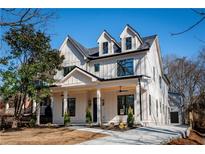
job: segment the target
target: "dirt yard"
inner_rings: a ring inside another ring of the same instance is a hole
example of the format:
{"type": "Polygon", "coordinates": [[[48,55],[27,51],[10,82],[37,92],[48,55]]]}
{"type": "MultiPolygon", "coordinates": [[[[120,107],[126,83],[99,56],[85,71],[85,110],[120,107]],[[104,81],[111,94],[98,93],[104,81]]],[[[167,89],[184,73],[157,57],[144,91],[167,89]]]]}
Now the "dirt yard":
{"type": "Polygon", "coordinates": [[[55,145],[74,144],[80,143],[85,141],[107,136],[103,134],[89,132],[83,131],[73,130],[66,128],[23,128],[20,130],[13,131],[9,130],[4,132],[0,131],[0,144],[7,145],[55,145]]]}
{"type": "Polygon", "coordinates": [[[189,137],[185,139],[182,138],[174,140],[167,144],[172,145],[205,145],[205,138],[196,133],[197,132],[191,131],[189,137]]]}

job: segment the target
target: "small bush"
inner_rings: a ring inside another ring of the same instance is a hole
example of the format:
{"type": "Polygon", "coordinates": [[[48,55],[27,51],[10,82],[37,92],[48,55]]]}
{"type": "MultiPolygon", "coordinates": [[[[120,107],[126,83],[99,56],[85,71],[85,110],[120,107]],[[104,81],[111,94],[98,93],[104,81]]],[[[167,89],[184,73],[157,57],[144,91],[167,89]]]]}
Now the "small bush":
{"type": "Polygon", "coordinates": [[[35,127],[36,121],[37,120],[31,119],[30,119],[29,123],[29,127],[35,127]]]}
{"type": "Polygon", "coordinates": [[[92,122],[92,116],[90,110],[87,110],[86,113],[86,123],[91,124],[92,122]]]}
{"type": "Polygon", "coordinates": [[[32,115],[32,116],[29,122],[29,127],[35,127],[36,123],[36,119],[37,120],[35,115],[32,115]]]}
{"type": "Polygon", "coordinates": [[[130,127],[133,127],[134,121],[133,110],[130,106],[128,109],[127,125],[130,127]]]}
{"type": "Polygon", "coordinates": [[[64,125],[66,126],[70,124],[70,117],[69,113],[64,113],[64,125]]]}

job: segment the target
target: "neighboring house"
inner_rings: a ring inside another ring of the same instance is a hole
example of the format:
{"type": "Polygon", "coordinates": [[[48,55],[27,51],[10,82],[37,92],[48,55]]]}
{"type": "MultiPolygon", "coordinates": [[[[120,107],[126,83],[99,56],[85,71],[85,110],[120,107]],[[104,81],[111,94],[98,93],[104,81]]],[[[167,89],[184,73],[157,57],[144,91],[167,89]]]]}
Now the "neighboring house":
{"type": "Polygon", "coordinates": [[[103,31],[97,41],[99,46],[92,48],[87,48],[69,36],[67,36],[60,48],[60,55],[64,55],[65,58],[62,65],[64,69],[58,71],[55,77],[57,81],[51,88],[52,94],[53,124],[63,124],[63,116],[65,112],[69,112],[71,119],[71,123],[76,124],[85,123],[86,119],[86,109],[91,105],[91,110],[93,123],[100,124],[108,123],[113,123],[117,124],[121,121],[126,122],[127,118],[128,108],[131,107],[134,113],[135,123],[139,123],[147,125],[169,124],[169,116],[168,89],[169,81],[163,73],[161,54],[158,37],[154,35],[146,37],[142,37],[130,26],[127,24],[120,36],[121,42],[117,42],[107,31],[103,31]]]}
{"type": "Polygon", "coordinates": [[[184,123],[183,114],[184,114],[183,107],[183,96],[179,93],[173,92],[169,92],[168,94],[169,98],[170,112],[170,122],[174,124],[182,124],[184,123]]]}

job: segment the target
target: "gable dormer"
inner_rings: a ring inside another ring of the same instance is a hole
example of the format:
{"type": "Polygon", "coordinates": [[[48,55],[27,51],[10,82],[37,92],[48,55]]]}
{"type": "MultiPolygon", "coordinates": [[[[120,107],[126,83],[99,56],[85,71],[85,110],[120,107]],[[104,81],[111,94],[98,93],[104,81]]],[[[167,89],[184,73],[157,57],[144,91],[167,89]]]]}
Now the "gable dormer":
{"type": "Polygon", "coordinates": [[[121,40],[121,46],[122,50],[121,48],[122,52],[124,52],[134,50],[139,48],[139,46],[143,43],[141,38],[139,34],[129,25],[126,25],[126,26],[120,36],[121,40]]]}
{"type": "Polygon", "coordinates": [[[97,41],[99,45],[99,56],[101,56],[113,54],[119,51],[120,46],[118,44],[114,38],[105,30],[104,30],[102,34],[100,36],[97,41]]]}

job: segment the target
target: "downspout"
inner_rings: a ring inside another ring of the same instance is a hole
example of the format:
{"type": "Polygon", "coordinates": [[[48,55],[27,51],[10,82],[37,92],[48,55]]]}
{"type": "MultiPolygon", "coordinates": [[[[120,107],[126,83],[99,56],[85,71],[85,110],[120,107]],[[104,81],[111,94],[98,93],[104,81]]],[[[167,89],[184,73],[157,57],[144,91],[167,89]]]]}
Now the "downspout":
{"type": "Polygon", "coordinates": [[[138,78],[139,88],[139,97],[140,111],[140,121],[142,121],[142,109],[141,96],[141,80],[142,79],[138,78]]]}

